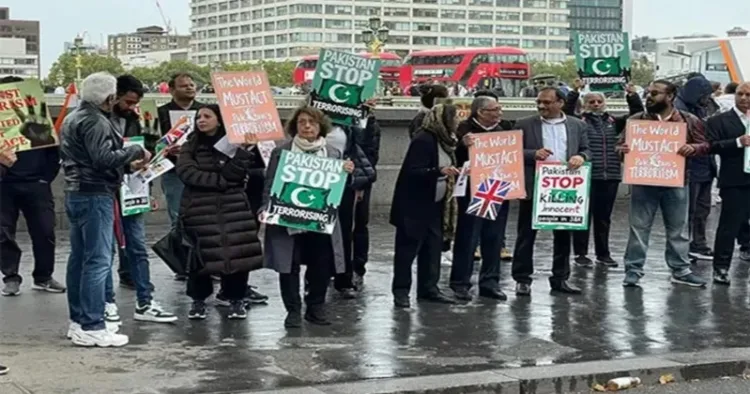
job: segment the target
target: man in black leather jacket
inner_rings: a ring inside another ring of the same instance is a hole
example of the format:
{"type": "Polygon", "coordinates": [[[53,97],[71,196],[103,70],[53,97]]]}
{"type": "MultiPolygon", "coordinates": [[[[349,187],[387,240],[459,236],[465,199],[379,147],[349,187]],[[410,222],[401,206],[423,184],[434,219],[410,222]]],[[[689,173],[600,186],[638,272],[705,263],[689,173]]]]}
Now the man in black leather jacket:
{"type": "Polygon", "coordinates": [[[122,137],[113,126],[110,116],[116,95],[116,79],[108,73],[95,73],[86,78],[81,85],[81,105],[64,120],[61,136],[61,153],[65,182],[65,206],[70,225],[70,236],[71,250],[67,267],[68,299],[71,323],[67,334],[75,345],[90,347],[125,346],[128,342],[128,337],[108,330],[105,324],[105,285],[107,275],[111,275],[114,229],[115,199],[120,188],[124,171],[129,166],[132,170],[141,167],[149,160],[151,155],[139,146],[123,147],[122,137]]]}

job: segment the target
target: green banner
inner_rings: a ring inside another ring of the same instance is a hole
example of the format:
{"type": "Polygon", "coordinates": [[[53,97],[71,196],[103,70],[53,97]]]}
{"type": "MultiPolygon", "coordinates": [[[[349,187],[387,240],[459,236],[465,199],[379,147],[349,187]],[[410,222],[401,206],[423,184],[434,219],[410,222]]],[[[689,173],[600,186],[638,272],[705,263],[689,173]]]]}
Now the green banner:
{"type": "Polygon", "coordinates": [[[311,105],[325,112],[331,118],[334,123],[346,126],[355,124],[366,116],[362,104],[368,99],[374,96],[376,92],[381,64],[380,59],[368,59],[356,54],[326,49],[321,49],[313,81],[313,93],[311,101],[311,105]]]}
{"type": "Polygon", "coordinates": [[[262,220],[267,223],[304,231],[311,231],[331,234],[335,227],[338,215],[338,207],[342,198],[348,175],[343,169],[344,161],[310,154],[292,152],[284,150],[281,155],[272,186],[269,203],[262,220]]]}
{"type": "Polygon", "coordinates": [[[10,83],[0,85],[0,149],[11,147],[17,151],[21,151],[58,145],[58,139],[44,99],[44,94],[40,82],[34,79],[29,79],[22,82],[10,83]]]}
{"type": "Polygon", "coordinates": [[[574,49],[578,74],[585,84],[589,85],[589,90],[594,91],[606,92],[623,91],[631,76],[630,42],[627,33],[574,33],[574,49]]]}
{"type": "MultiPolygon", "coordinates": [[[[122,216],[129,216],[151,211],[149,187],[146,187],[138,192],[134,192],[128,187],[131,174],[126,174],[120,189],[120,204],[122,216]]],[[[143,136],[123,138],[125,148],[132,145],[138,145],[142,147],[145,145],[143,136]]]]}

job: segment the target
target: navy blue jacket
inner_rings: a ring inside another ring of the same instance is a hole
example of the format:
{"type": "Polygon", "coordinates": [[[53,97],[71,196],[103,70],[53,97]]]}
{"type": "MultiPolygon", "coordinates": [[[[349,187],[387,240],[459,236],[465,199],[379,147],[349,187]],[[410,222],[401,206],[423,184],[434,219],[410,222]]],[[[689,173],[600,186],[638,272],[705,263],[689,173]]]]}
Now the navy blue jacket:
{"type": "Polygon", "coordinates": [[[57,175],[60,169],[60,155],[58,146],[30,150],[17,153],[17,160],[12,167],[7,169],[6,172],[2,178],[2,182],[7,183],[34,182],[44,182],[51,183],[57,175]]]}
{"type": "MultiPolygon", "coordinates": [[[[702,76],[698,76],[687,81],[683,87],[679,90],[674,102],[674,107],[681,111],[687,112],[697,117],[703,121],[707,118],[708,114],[707,109],[701,102],[704,98],[711,96],[713,89],[710,82],[702,76]]],[[[687,163],[691,182],[711,182],[716,175],[716,164],[713,155],[707,156],[699,156],[688,158],[687,163]]]]}

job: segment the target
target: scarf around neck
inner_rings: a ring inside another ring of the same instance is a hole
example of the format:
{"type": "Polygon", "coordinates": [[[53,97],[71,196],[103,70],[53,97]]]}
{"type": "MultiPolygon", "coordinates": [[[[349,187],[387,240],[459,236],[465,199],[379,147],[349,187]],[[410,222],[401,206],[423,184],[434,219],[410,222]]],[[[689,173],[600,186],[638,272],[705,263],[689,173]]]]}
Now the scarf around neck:
{"type": "Polygon", "coordinates": [[[319,136],[315,141],[311,142],[297,135],[296,134],[292,141],[292,151],[313,154],[324,157],[328,155],[325,148],[326,144],[326,139],[319,136]]]}
{"type": "MultiPolygon", "coordinates": [[[[451,165],[456,166],[456,161],[455,152],[458,141],[454,133],[448,130],[443,121],[444,105],[438,104],[426,115],[422,126],[424,131],[431,133],[436,137],[438,144],[438,149],[442,149],[451,159],[451,165]]],[[[456,200],[452,197],[456,181],[455,177],[446,177],[446,194],[443,200],[443,213],[442,218],[443,240],[444,244],[448,244],[453,241],[458,214],[458,208],[456,200]]]]}

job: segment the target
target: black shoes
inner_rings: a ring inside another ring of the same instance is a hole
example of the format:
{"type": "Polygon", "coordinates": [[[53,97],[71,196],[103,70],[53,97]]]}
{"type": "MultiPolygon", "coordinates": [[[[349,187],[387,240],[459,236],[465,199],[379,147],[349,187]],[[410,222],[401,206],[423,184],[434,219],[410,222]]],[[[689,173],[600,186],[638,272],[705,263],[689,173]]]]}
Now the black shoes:
{"type": "Polygon", "coordinates": [[[516,295],[519,296],[530,296],[531,294],[531,284],[525,283],[517,283],[516,286],[516,295]]]}
{"type": "Polygon", "coordinates": [[[715,273],[714,274],[713,279],[714,283],[722,285],[730,285],[731,282],[729,278],[729,273],[727,269],[718,269],[713,272],[715,273]]]}
{"type": "Polygon", "coordinates": [[[408,296],[394,296],[394,306],[397,308],[406,309],[410,308],[410,301],[408,296]]]}
{"type": "Polygon", "coordinates": [[[301,328],[302,326],[302,318],[300,312],[288,312],[286,319],[284,321],[284,327],[287,328],[301,328]]]}
{"type": "Polygon", "coordinates": [[[324,309],[321,305],[315,305],[313,306],[308,306],[304,316],[305,320],[311,323],[316,325],[327,326],[332,323],[327,319],[324,309]]]}
{"type": "Polygon", "coordinates": [[[581,289],[569,284],[567,280],[556,280],[550,279],[550,286],[552,291],[567,294],[580,294],[582,293],[581,289]]]}
{"type": "Polygon", "coordinates": [[[417,297],[420,301],[424,301],[443,304],[456,304],[455,300],[445,295],[441,292],[436,292],[422,296],[417,297]]]}
{"type": "Polygon", "coordinates": [[[456,300],[463,301],[472,301],[473,298],[469,291],[465,289],[459,289],[453,291],[454,297],[456,300]]]}
{"type": "Polygon", "coordinates": [[[507,300],[507,296],[501,289],[497,288],[479,288],[479,296],[487,298],[496,300],[503,301],[507,300]]]}

